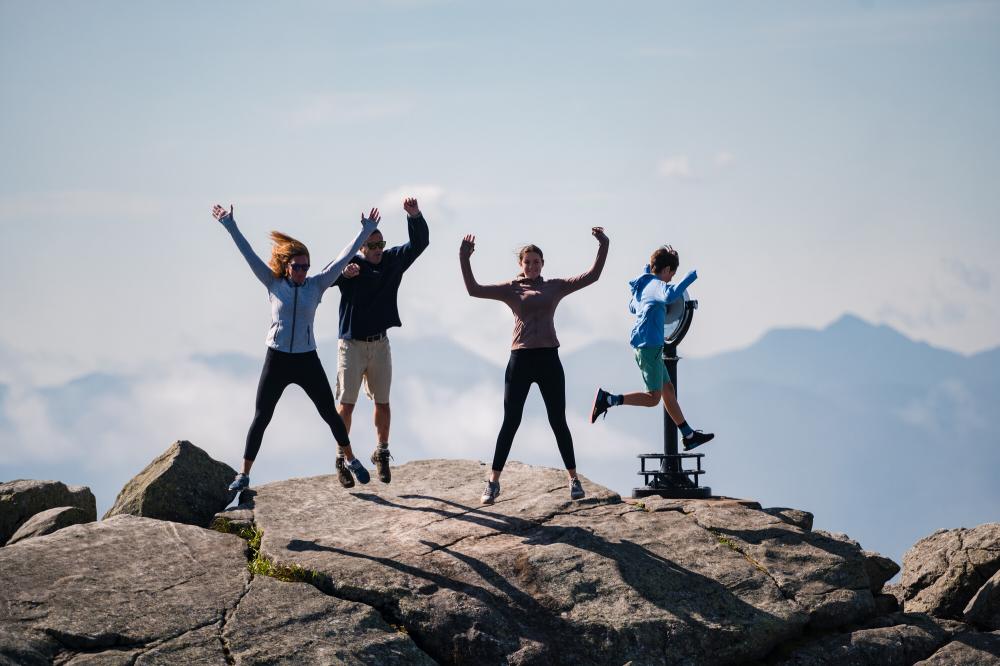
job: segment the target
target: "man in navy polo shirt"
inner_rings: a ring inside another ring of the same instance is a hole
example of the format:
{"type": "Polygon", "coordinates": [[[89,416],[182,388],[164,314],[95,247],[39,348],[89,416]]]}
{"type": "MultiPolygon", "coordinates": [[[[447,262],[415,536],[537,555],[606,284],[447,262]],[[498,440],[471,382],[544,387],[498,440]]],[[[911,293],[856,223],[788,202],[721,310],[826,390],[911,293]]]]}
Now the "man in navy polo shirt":
{"type": "MultiPolygon", "coordinates": [[[[374,422],[378,443],[371,459],[382,482],[389,483],[391,479],[388,444],[390,424],[391,352],[386,330],[401,325],[397,304],[397,294],[404,273],[429,244],[429,231],[415,198],[407,198],[402,205],[407,214],[409,243],[386,249],[382,233],[377,230],[370,235],[360,251],[345,268],[335,284],[340,288],[338,367],[337,386],[338,411],[349,432],[353,413],[363,383],[367,396],[374,401],[374,422]]],[[[354,481],[346,465],[337,464],[338,477],[343,487],[353,487],[354,481]]]]}

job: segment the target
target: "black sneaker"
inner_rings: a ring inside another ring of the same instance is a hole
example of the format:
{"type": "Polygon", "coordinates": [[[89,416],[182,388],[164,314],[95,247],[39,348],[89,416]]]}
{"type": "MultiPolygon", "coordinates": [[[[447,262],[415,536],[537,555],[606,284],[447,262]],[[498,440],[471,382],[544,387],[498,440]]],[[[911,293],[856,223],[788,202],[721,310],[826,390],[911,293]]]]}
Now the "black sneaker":
{"type": "Polygon", "coordinates": [[[379,480],[384,483],[390,483],[391,479],[391,472],[389,462],[392,457],[388,448],[379,447],[373,453],[371,457],[371,461],[375,466],[379,480]]]}
{"type": "Polygon", "coordinates": [[[689,451],[703,444],[710,442],[716,436],[712,433],[704,433],[696,429],[691,436],[682,438],[683,446],[685,452],[689,451]]]}
{"type": "Polygon", "coordinates": [[[585,497],[585,492],[582,487],[580,480],[577,478],[573,478],[570,483],[570,496],[572,500],[579,500],[585,497]]]}
{"type": "Polygon", "coordinates": [[[606,419],[607,410],[612,406],[608,399],[611,394],[599,388],[595,396],[590,421],[591,423],[595,423],[598,417],[604,415],[606,419]]]}
{"type": "Polygon", "coordinates": [[[354,479],[347,467],[346,461],[343,455],[337,455],[335,462],[335,466],[339,482],[345,488],[352,488],[355,484],[354,479]]]}
{"type": "Polygon", "coordinates": [[[486,505],[493,505],[500,492],[500,486],[499,482],[488,481],[481,497],[481,504],[486,505]]]}

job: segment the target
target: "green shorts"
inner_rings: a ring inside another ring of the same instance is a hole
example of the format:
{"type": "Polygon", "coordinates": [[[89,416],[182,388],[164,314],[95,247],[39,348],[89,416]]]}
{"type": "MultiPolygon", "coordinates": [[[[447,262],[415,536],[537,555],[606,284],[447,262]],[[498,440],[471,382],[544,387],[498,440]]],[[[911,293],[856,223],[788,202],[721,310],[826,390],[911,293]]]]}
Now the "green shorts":
{"type": "Polygon", "coordinates": [[[662,358],[663,346],[659,347],[644,347],[634,348],[635,360],[642,374],[645,386],[648,391],[661,391],[663,384],[670,383],[670,378],[662,358]]]}

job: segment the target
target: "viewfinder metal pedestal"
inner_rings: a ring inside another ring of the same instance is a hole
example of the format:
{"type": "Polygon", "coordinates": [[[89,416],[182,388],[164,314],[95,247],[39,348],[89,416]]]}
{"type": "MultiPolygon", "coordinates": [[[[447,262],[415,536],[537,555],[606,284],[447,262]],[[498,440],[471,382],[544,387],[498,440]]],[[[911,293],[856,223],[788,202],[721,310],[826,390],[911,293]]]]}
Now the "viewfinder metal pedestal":
{"type": "MultiPolygon", "coordinates": [[[[639,454],[640,472],[645,486],[632,489],[634,498],[657,496],[668,498],[706,498],[711,496],[711,488],[700,486],[700,476],[706,473],[702,466],[703,453],[678,453],[678,429],[664,408],[664,453],[639,454]],[[690,468],[692,462],[696,467],[690,468]]],[[[676,394],[678,389],[677,376],[677,346],[687,333],[698,305],[697,301],[688,299],[686,291],[682,298],[667,306],[663,360],[676,394]]]]}

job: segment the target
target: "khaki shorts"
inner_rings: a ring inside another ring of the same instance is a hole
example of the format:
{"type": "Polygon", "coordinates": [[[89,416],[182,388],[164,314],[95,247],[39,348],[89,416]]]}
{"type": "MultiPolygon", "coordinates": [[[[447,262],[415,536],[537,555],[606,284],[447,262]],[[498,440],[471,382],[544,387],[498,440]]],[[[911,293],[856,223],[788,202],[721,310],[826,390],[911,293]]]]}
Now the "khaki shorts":
{"type": "Polygon", "coordinates": [[[338,347],[338,365],[336,395],[339,402],[355,405],[363,382],[366,395],[376,403],[387,404],[389,400],[391,377],[391,351],[389,341],[387,337],[373,342],[340,339],[338,347]]]}

